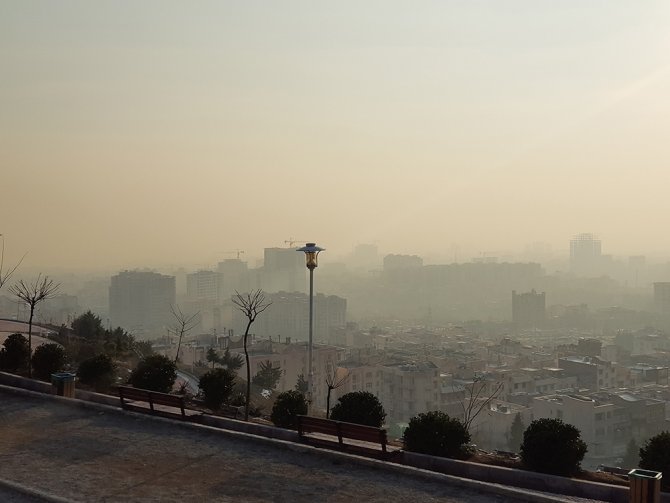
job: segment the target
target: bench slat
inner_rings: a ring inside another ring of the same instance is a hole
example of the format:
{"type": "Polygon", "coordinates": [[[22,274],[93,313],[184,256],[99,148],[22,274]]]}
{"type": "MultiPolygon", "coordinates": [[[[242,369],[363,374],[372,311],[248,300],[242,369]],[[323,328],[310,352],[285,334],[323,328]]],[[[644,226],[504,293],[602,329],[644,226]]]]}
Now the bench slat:
{"type": "Polygon", "coordinates": [[[142,401],[148,403],[152,413],[155,413],[154,404],[167,406],[181,409],[182,418],[186,418],[184,398],[180,396],[157,392],[126,386],[118,386],[119,397],[123,408],[128,408],[124,400],[142,401]]]}
{"type": "Polygon", "coordinates": [[[344,438],[381,444],[383,453],[387,453],[387,433],[385,429],[363,425],[307,416],[298,416],[298,426],[299,434],[302,438],[308,433],[322,433],[337,436],[339,444],[344,448],[344,438]]]}

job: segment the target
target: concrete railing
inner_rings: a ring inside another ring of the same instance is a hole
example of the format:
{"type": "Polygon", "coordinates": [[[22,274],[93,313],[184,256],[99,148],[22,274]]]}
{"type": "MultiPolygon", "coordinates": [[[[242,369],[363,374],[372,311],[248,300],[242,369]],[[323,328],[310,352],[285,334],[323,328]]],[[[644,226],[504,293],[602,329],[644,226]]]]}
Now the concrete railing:
{"type": "MultiPolygon", "coordinates": [[[[618,503],[629,503],[629,489],[625,486],[619,486],[563,477],[516,469],[457,460],[426,455],[404,451],[402,458],[402,463],[411,466],[456,476],[533,490],[558,494],[618,503]]],[[[662,501],[670,501],[669,493],[662,501]]]]}
{"type": "MultiPolygon", "coordinates": [[[[51,383],[40,381],[35,379],[31,379],[3,372],[0,372],[0,384],[3,385],[21,388],[42,393],[53,394],[53,387],[51,383]]],[[[75,389],[75,398],[91,402],[114,406],[119,406],[119,401],[117,397],[83,390],[75,389]]]]}

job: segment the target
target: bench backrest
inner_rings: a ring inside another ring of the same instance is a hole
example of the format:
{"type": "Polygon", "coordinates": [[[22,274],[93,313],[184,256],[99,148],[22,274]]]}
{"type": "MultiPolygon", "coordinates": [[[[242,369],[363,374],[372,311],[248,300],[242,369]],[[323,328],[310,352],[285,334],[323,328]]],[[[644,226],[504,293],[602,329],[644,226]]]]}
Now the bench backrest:
{"type": "Polygon", "coordinates": [[[150,393],[151,399],[155,405],[156,404],[177,407],[184,407],[184,400],[183,396],[162,393],[151,391],[150,393]]]}
{"type": "Polygon", "coordinates": [[[342,433],[345,437],[360,440],[372,442],[386,443],[387,439],[387,433],[385,429],[363,425],[341,422],[340,424],[342,433]]]}
{"type": "Polygon", "coordinates": [[[149,402],[149,403],[154,404],[170,406],[175,407],[184,408],[184,399],[182,396],[174,395],[126,386],[119,386],[118,388],[119,394],[122,400],[124,399],[149,402]]]}
{"type": "Polygon", "coordinates": [[[337,436],[339,432],[338,422],[327,419],[319,418],[308,416],[302,416],[298,416],[300,432],[309,432],[329,434],[337,436]]]}
{"type": "Polygon", "coordinates": [[[340,439],[345,438],[380,443],[385,448],[387,441],[387,433],[385,429],[352,423],[301,415],[298,418],[299,432],[301,435],[307,432],[322,433],[338,436],[340,439]]]}
{"type": "Polygon", "coordinates": [[[151,393],[147,390],[126,386],[118,386],[119,396],[123,399],[135,400],[142,401],[149,401],[150,394],[151,393]]]}

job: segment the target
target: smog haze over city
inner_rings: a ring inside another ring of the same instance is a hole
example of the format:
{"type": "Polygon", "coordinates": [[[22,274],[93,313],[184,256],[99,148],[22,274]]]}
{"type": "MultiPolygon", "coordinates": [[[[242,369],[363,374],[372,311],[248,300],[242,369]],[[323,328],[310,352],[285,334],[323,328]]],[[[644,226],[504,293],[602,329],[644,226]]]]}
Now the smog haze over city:
{"type": "Polygon", "coordinates": [[[432,497],[427,477],[400,472],[404,464],[478,479],[476,491],[549,490],[597,500],[627,500],[627,488],[605,493],[606,484],[646,479],[670,485],[670,243],[665,221],[670,213],[670,1],[611,0],[324,1],[0,0],[0,401],[3,405],[0,450],[6,460],[0,481],[0,500],[9,500],[22,483],[30,499],[69,500],[290,501],[349,501],[363,490],[367,501],[485,501],[455,486],[446,500],[442,478],[432,497]],[[201,424],[179,429],[114,413],[112,406],[201,424]],[[304,444],[375,457],[375,478],[349,457],[340,462],[304,444]],[[460,461],[497,465],[472,469],[422,456],[456,457],[460,461]],[[252,444],[230,431],[213,441],[217,428],[272,438],[252,444]],[[540,472],[579,477],[544,484],[540,472]],[[75,410],[69,397],[91,402],[75,410]],[[383,474],[388,459],[397,467],[383,474]]]}
{"type": "Polygon", "coordinates": [[[28,252],[23,270],[112,270],[141,267],[211,266],[241,248],[252,263],[262,257],[262,248],[315,240],[327,248],[332,261],[341,261],[360,243],[374,243],[382,253],[419,254],[429,263],[466,262],[479,256],[523,261],[529,244],[542,243],[541,249],[568,260],[570,239],[580,232],[593,232],[603,240],[603,251],[616,256],[643,255],[665,262],[670,255],[670,236],[662,231],[668,213],[670,85],[670,5],[666,2],[509,1],[437,2],[198,2],[28,2],[0,1],[0,163],[3,169],[2,226],[9,260],[28,252]]]}

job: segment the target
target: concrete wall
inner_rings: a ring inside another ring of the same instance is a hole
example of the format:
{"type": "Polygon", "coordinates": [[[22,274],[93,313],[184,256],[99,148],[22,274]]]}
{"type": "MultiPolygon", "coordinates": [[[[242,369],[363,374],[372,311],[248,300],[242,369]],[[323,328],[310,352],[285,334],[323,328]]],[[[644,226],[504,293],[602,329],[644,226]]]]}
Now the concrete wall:
{"type": "MultiPolygon", "coordinates": [[[[618,503],[629,503],[629,487],[598,483],[527,471],[437,457],[409,452],[403,452],[402,463],[411,466],[456,476],[495,483],[557,494],[618,503]]],[[[670,493],[662,493],[661,501],[670,503],[670,493]]]]}

